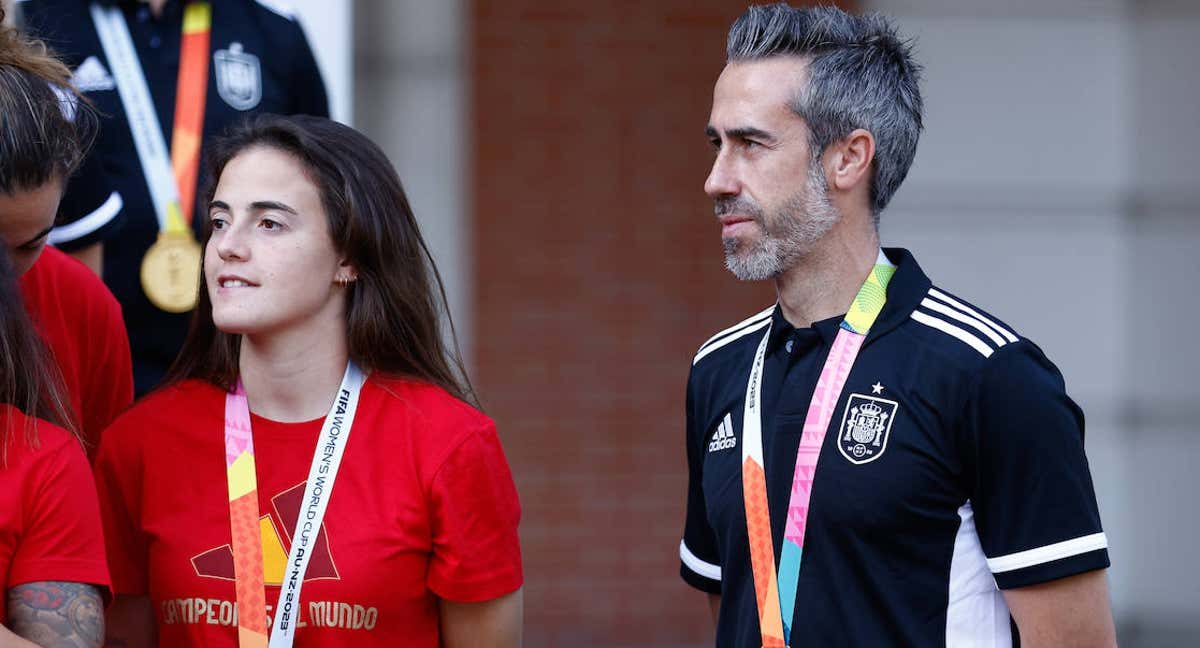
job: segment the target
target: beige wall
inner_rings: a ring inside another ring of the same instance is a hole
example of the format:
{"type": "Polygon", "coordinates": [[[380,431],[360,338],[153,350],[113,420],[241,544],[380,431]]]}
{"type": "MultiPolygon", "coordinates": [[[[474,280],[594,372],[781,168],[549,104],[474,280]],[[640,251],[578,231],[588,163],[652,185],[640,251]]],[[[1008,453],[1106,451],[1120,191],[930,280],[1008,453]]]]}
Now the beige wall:
{"type": "Polygon", "coordinates": [[[466,104],[467,22],[462,0],[356,0],[354,22],[354,124],[380,144],[396,167],[425,238],[440,269],[465,355],[471,358],[472,326],[469,241],[470,233],[466,212],[469,202],[467,146],[471,131],[466,104]]]}
{"type": "Polygon", "coordinates": [[[1104,0],[1045,0],[996,3],[990,0],[873,0],[868,7],[897,16],[903,29],[917,37],[919,54],[926,66],[927,129],[912,172],[883,221],[883,239],[914,247],[934,279],[988,308],[1040,344],[1063,371],[1070,391],[1088,414],[1087,447],[1113,561],[1110,577],[1122,646],[1193,645],[1200,641],[1200,564],[1191,548],[1200,526],[1194,494],[1200,486],[1196,462],[1200,456],[1200,382],[1195,379],[1200,350],[1190,330],[1200,311],[1192,279],[1200,269],[1200,200],[1196,172],[1200,165],[1200,127],[1195,108],[1200,101],[1200,3],[1104,0]]]}

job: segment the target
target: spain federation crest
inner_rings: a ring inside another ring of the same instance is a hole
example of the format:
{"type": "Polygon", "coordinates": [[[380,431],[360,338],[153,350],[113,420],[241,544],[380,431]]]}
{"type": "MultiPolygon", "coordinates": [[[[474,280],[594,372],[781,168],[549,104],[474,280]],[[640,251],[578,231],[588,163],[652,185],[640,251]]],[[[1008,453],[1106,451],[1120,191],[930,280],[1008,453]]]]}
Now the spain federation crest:
{"type": "Polygon", "coordinates": [[[845,458],[855,464],[865,464],[879,458],[885,451],[898,407],[898,402],[877,397],[858,394],[851,394],[846,405],[838,435],[838,448],[845,458]]]}
{"type": "Polygon", "coordinates": [[[258,105],[262,97],[262,76],[259,58],[253,54],[244,51],[240,43],[234,42],[229,45],[228,49],[218,50],[213,54],[215,79],[219,96],[230,106],[241,111],[250,110],[258,105]]]}

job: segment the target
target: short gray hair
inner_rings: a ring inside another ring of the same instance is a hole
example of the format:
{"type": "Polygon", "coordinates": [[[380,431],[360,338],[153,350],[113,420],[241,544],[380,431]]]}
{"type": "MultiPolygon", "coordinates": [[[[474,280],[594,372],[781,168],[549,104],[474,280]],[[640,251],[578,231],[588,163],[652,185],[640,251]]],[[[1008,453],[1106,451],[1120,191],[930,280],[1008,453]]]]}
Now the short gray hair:
{"type": "Polygon", "coordinates": [[[879,216],[905,178],[913,160],[922,127],[922,101],[919,86],[921,67],[913,58],[911,41],[902,40],[889,20],[878,14],[855,16],[834,7],[796,8],[781,4],[752,6],[731,26],[727,43],[727,58],[729,63],[781,56],[797,56],[808,60],[809,79],[791,103],[791,109],[807,122],[814,157],[820,155],[828,145],[848,136],[857,127],[871,132],[877,142],[870,193],[872,214],[877,226],[879,216]]]}

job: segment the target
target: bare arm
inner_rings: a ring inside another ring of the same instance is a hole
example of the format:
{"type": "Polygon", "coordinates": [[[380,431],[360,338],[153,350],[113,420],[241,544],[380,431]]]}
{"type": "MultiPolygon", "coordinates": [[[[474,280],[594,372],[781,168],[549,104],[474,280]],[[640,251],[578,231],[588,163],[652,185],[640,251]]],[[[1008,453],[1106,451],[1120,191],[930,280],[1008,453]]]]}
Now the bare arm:
{"type": "Polygon", "coordinates": [[[716,627],[718,621],[719,615],[720,601],[721,597],[717,594],[708,594],[707,596],[711,612],[714,628],[716,627]]]}
{"type": "Polygon", "coordinates": [[[20,637],[4,626],[0,625],[0,648],[40,648],[34,644],[20,637]]]}
{"type": "Polygon", "coordinates": [[[45,648],[100,648],[104,635],[103,602],[98,588],[88,584],[58,581],[45,581],[17,585],[7,591],[9,624],[14,634],[33,643],[12,643],[7,645],[17,646],[30,645],[45,648]]]}
{"type": "Polygon", "coordinates": [[[475,603],[463,603],[440,600],[440,618],[442,646],[446,648],[460,648],[485,646],[491,648],[519,648],[522,643],[523,592],[519,590],[493,600],[475,603]]]}
{"type": "Polygon", "coordinates": [[[152,604],[148,596],[142,595],[135,596],[125,595],[118,595],[107,611],[108,626],[105,647],[110,648],[149,648],[156,644],[156,622],[152,604]]]}
{"type": "Polygon", "coordinates": [[[1116,646],[1115,629],[1110,604],[1105,570],[1098,570],[1033,586],[1004,590],[1005,599],[1020,632],[1022,646],[1026,648],[1054,647],[1059,648],[1096,648],[1116,646]]]}

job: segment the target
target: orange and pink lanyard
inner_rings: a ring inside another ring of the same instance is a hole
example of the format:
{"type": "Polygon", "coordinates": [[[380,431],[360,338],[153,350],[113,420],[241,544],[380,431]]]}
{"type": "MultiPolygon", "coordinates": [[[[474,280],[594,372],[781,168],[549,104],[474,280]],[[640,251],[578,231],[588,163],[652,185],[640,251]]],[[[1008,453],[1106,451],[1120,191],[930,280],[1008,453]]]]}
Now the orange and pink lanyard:
{"type": "Polygon", "coordinates": [[[877,261],[855,298],[843,321],[821,372],[807,412],[796,459],[778,571],[775,564],[764,468],[761,413],[762,376],[767,344],[772,330],[769,325],[757,349],[746,391],[743,422],[743,492],[752,569],[763,648],[785,648],[790,640],[807,518],[819,454],[834,411],[862,344],[886,301],[886,288],[896,269],[880,251],[877,261]]]}
{"type": "MultiPolygon", "coordinates": [[[[261,527],[259,512],[255,455],[248,402],[243,385],[239,379],[235,390],[226,395],[224,435],[237,608],[239,648],[267,648],[268,640],[261,527]]],[[[320,528],[328,506],[356,413],[359,397],[366,379],[366,374],[351,361],[347,366],[340,387],[323,424],[305,485],[302,507],[294,528],[320,528]]],[[[269,648],[288,648],[292,645],[299,619],[300,593],[317,534],[296,532],[293,536],[269,637],[269,648]]]]}

